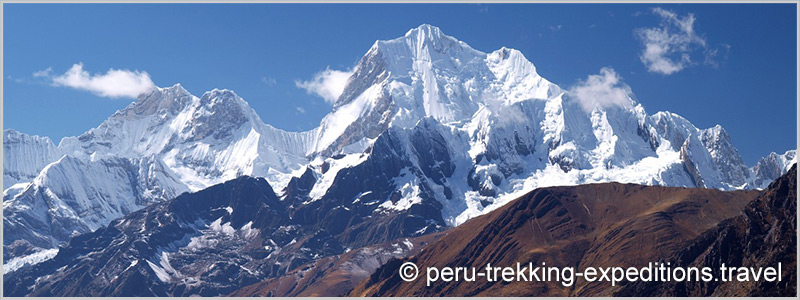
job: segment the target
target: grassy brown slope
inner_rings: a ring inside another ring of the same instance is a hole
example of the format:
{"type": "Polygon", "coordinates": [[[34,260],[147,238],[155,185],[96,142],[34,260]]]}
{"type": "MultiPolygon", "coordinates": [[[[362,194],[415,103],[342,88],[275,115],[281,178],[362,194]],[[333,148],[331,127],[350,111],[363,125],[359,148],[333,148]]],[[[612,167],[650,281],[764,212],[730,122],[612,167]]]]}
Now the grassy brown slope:
{"type": "Polygon", "coordinates": [[[782,266],[780,281],[755,280],[743,282],[734,281],[688,282],[637,282],[629,283],[616,294],[620,296],[736,296],[759,297],[772,296],[797,297],[797,177],[795,164],[787,174],[772,182],[768,188],[744,209],[743,213],[735,217],[724,221],[714,228],[705,232],[682,249],[666,260],[677,266],[702,268],[707,267],[717,270],[723,264],[729,267],[761,268],[782,266]]]}
{"type": "Polygon", "coordinates": [[[694,238],[723,220],[740,213],[747,203],[759,193],[754,191],[723,192],[715,190],[644,186],[631,184],[606,183],[566,187],[555,187],[538,189],[488,214],[471,220],[451,230],[444,236],[407,261],[415,262],[420,269],[421,277],[411,283],[403,282],[398,275],[399,261],[389,262],[353,289],[350,294],[357,296],[469,296],[473,295],[496,296],[608,296],[619,288],[606,283],[588,284],[580,280],[571,287],[565,287],[557,282],[544,283],[528,282],[488,282],[480,278],[473,282],[438,282],[427,288],[424,277],[425,267],[466,266],[481,268],[490,263],[494,266],[512,266],[519,262],[546,262],[548,266],[575,267],[579,270],[587,266],[601,267],[610,266],[641,266],[672,254],[687,241],[694,238]]]}
{"type": "Polygon", "coordinates": [[[281,276],[244,287],[230,295],[235,297],[258,296],[304,297],[311,296],[341,296],[346,294],[357,284],[366,278],[389,259],[393,257],[414,255],[422,248],[445,234],[440,232],[418,237],[406,239],[413,247],[409,250],[403,239],[391,242],[356,249],[341,255],[328,256],[301,266],[281,276]]]}

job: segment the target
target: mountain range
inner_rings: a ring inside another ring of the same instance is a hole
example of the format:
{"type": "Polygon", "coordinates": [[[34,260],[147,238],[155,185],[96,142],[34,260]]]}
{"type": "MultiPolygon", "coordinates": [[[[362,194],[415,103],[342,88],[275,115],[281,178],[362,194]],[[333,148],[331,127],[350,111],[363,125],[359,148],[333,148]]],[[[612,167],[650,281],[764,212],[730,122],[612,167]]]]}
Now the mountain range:
{"type": "MultiPolygon", "coordinates": [[[[99,286],[126,276],[128,284],[158,277],[160,283],[147,292],[118,285],[97,290],[107,294],[186,295],[216,295],[233,292],[233,288],[281,275],[318,258],[436,233],[492,211],[536,188],[606,182],[729,190],[761,189],[789,170],[796,157],[795,150],[768,154],[753,167],[746,165],[721,125],[702,130],[677,114],[667,112],[647,113],[642,105],[629,96],[621,103],[588,105],[572,92],[545,80],[519,50],[504,48],[485,54],[429,25],[421,25],[397,39],[375,42],[355,66],[343,92],[317,128],[303,132],[287,132],[267,124],[233,91],[216,89],[195,97],[179,84],[148,93],[80,136],[63,138],[57,145],[47,138],[4,129],[3,186],[4,273],[52,267],[57,263],[87,264],[59,276],[78,276],[99,286]],[[95,257],[75,249],[90,246],[105,249],[95,257]],[[85,261],[114,261],[101,270],[85,261]],[[230,257],[224,265],[210,263],[215,256],[230,257]],[[256,210],[275,217],[269,221],[252,215],[256,210]],[[203,205],[185,205],[189,198],[203,205]],[[207,199],[216,192],[224,199],[207,199]],[[241,212],[236,204],[254,211],[241,212]],[[213,248],[220,243],[231,247],[213,248]]],[[[89,295],[75,287],[49,286],[33,290],[14,289],[14,294],[89,295]]]]}

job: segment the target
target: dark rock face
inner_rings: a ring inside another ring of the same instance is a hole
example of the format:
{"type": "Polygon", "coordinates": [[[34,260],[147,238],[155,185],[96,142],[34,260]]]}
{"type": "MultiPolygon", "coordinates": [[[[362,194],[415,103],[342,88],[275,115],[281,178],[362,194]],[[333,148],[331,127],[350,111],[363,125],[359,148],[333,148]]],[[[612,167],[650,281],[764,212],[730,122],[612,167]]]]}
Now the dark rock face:
{"type": "MultiPolygon", "coordinates": [[[[357,248],[402,237],[411,237],[439,231],[446,226],[441,214],[442,204],[437,201],[427,184],[423,183],[420,190],[421,201],[412,205],[406,210],[381,209],[380,205],[387,201],[396,202],[401,196],[395,184],[395,179],[413,175],[419,178],[425,178],[424,172],[415,168],[408,168],[410,157],[406,147],[404,132],[388,130],[378,137],[368,157],[362,164],[340,170],[325,196],[318,200],[298,206],[294,214],[295,218],[302,224],[316,224],[327,231],[348,247],[357,248]]],[[[427,166],[429,172],[446,173],[448,169],[432,161],[427,166]]],[[[439,152],[425,153],[431,160],[438,160],[437,153],[441,154],[443,150],[439,152]]],[[[427,143],[431,139],[423,139],[427,143]]]]}
{"type": "Polygon", "coordinates": [[[716,271],[723,263],[728,267],[766,268],[782,266],[780,281],[769,282],[764,280],[744,282],[733,281],[691,282],[636,282],[628,284],[615,295],[620,296],[726,296],[769,297],[775,296],[792,297],[796,296],[797,276],[796,272],[797,258],[797,200],[796,196],[797,186],[796,164],[788,173],[771,183],[765,191],[745,208],[743,214],[720,223],[717,227],[705,232],[667,260],[673,264],[685,267],[709,267],[716,271]]]}
{"type": "Polygon", "coordinates": [[[230,291],[239,286],[256,282],[265,274],[278,272],[272,268],[281,259],[269,259],[262,243],[280,235],[282,228],[291,223],[284,207],[265,180],[244,177],[192,194],[184,194],[172,200],[152,205],[113,222],[108,226],[91,233],[73,237],[52,260],[4,275],[5,296],[152,296],[217,295],[221,292],[230,291]],[[42,276],[48,276],[46,280],[36,280],[42,276]]]}
{"type": "Polygon", "coordinates": [[[410,137],[410,141],[414,151],[419,160],[419,163],[423,173],[437,184],[443,184],[445,179],[453,175],[455,168],[450,155],[446,140],[432,128],[435,121],[431,119],[425,119],[413,130],[410,137]]]}
{"type": "Polygon", "coordinates": [[[317,179],[311,169],[307,168],[305,172],[299,177],[292,177],[284,191],[284,200],[293,207],[299,205],[303,200],[307,199],[310,192],[317,179]]]}

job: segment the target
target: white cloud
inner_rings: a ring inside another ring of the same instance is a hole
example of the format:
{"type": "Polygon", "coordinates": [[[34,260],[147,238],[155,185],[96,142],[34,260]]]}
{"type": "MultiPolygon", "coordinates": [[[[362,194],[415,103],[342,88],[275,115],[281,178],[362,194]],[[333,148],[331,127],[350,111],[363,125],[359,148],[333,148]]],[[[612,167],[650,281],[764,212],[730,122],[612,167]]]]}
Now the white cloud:
{"type": "Polygon", "coordinates": [[[16,83],[25,83],[26,81],[24,79],[20,78],[15,78],[10,75],[7,75],[6,79],[14,81],[16,83]]]}
{"type": "Polygon", "coordinates": [[[708,63],[710,58],[708,54],[714,51],[708,51],[707,41],[694,31],[695,16],[690,13],[683,17],[672,11],[657,7],[651,11],[661,19],[659,26],[650,28],[639,28],[634,31],[644,47],[640,55],[640,59],[650,72],[668,75],[678,72],[690,66],[694,63],[691,56],[695,50],[702,49],[706,56],[705,62],[708,63]]]}
{"type": "Polygon", "coordinates": [[[146,93],[152,90],[156,87],[147,72],[126,70],[110,69],[104,74],[91,74],[83,69],[83,64],[79,63],[73,65],[68,71],[63,74],[56,76],[50,74],[52,68],[34,73],[35,77],[46,77],[52,80],[53,85],[60,86],[70,87],[75,89],[88,91],[102,97],[118,98],[123,97],[134,98],[141,94],[146,93]]]}
{"type": "Polygon", "coordinates": [[[297,106],[296,109],[297,113],[301,114],[305,114],[306,112],[306,111],[303,107],[297,106]]]}
{"type": "Polygon", "coordinates": [[[261,81],[268,86],[272,86],[276,85],[277,82],[275,78],[271,77],[270,77],[265,76],[261,78],[261,81]]]}
{"type": "Polygon", "coordinates": [[[49,77],[52,75],[50,75],[52,71],[52,67],[48,67],[47,69],[39,71],[32,73],[33,77],[49,77]]]}
{"type": "Polygon", "coordinates": [[[625,84],[614,70],[610,68],[602,68],[599,74],[589,75],[586,80],[580,81],[570,89],[569,93],[574,100],[578,101],[584,111],[591,112],[595,107],[599,106],[605,108],[614,106],[629,107],[634,103],[630,98],[631,92],[629,87],[625,84]]]}
{"type": "Polygon", "coordinates": [[[315,94],[321,97],[328,103],[334,103],[342,93],[349,78],[352,74],[352,71],[345,71],[333,70],[328,67],[324,70],[315,74],[314,78],[308,81],[296,81],[295,83],[297,87],[306,90],[307,93],[311,94],[315,94]]]}

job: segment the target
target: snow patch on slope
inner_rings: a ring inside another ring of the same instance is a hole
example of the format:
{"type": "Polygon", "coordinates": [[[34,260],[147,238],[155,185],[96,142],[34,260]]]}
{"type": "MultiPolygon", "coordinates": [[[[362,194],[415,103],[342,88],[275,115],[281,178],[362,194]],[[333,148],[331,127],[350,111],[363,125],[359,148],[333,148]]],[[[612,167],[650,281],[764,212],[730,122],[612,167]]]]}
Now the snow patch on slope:
{"type": "Polygon", "coordinates": [[[35,265],[40,263],[51,259],[56,256],[60,249],[48,249],[37,252],[27,255],[13,258],[3,265],[3,273],[4,275],[15,271],[23,267],[35,265]]]}

